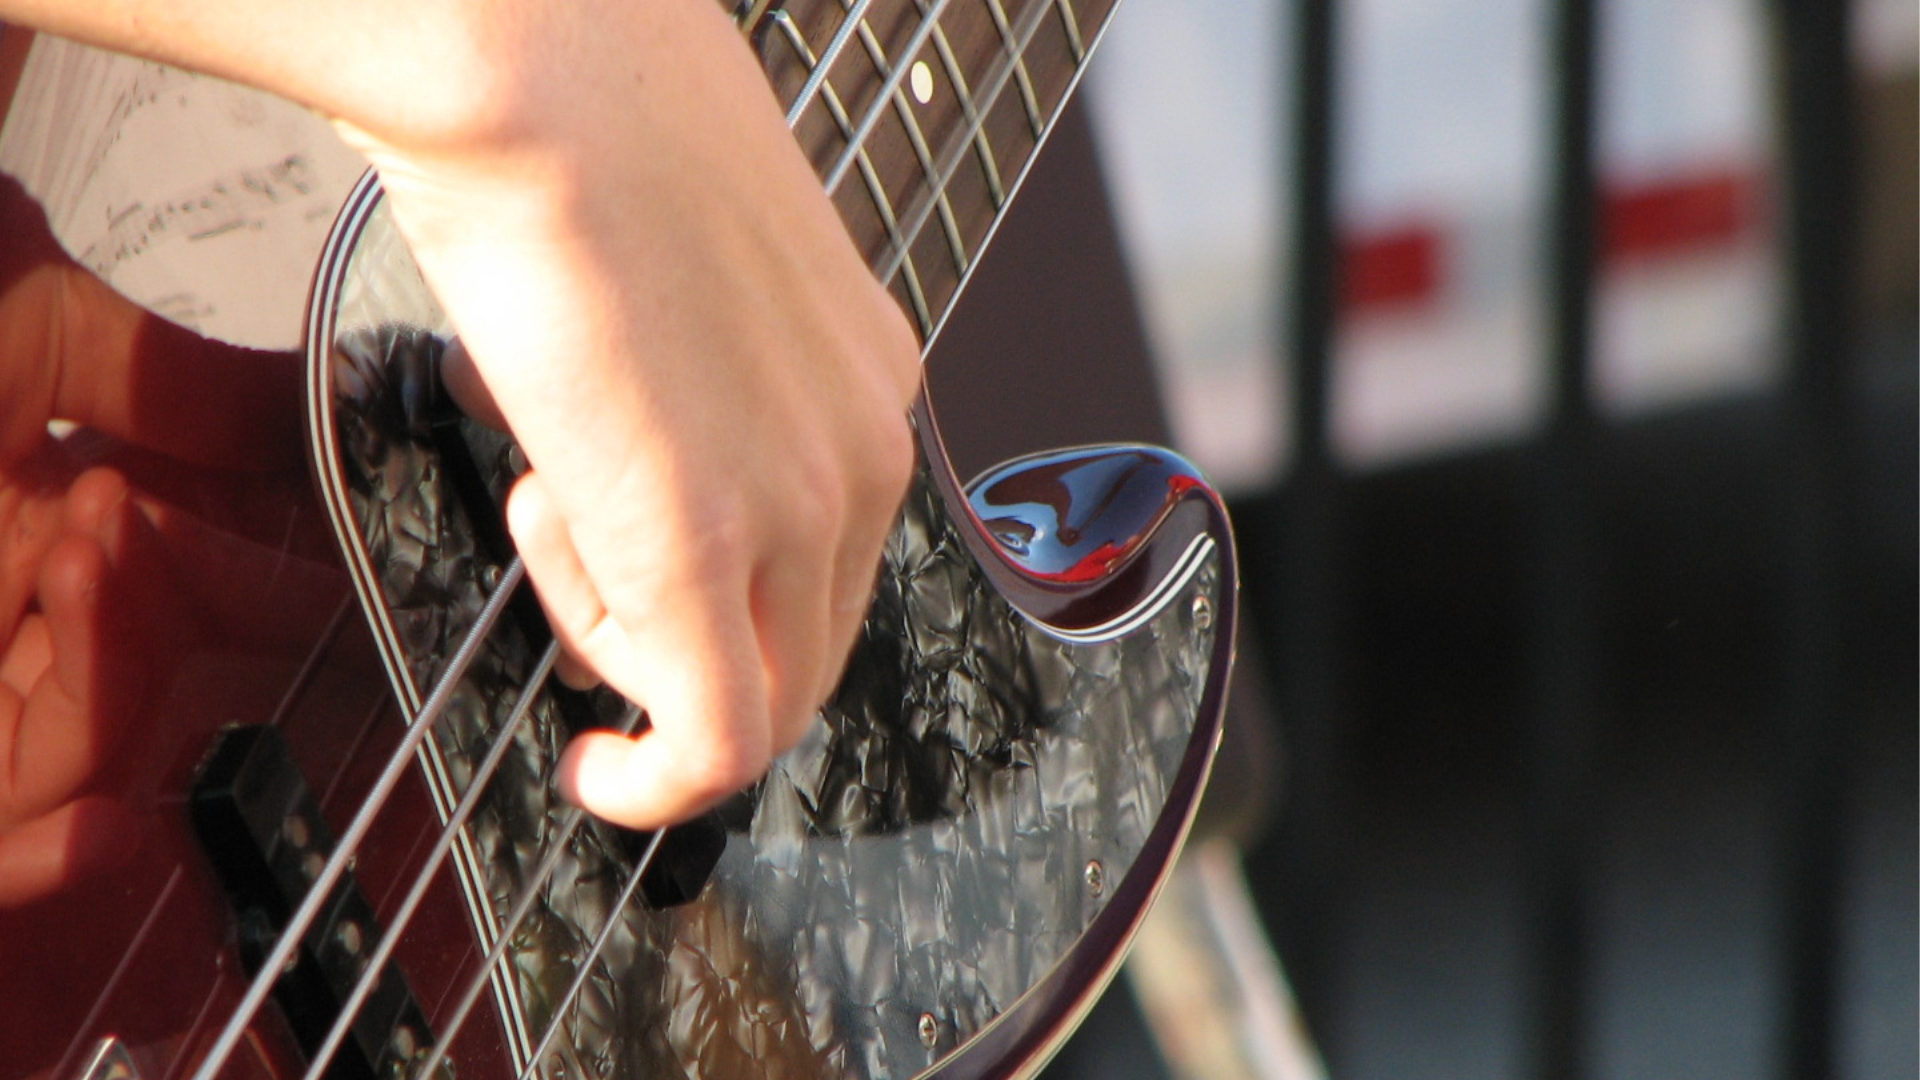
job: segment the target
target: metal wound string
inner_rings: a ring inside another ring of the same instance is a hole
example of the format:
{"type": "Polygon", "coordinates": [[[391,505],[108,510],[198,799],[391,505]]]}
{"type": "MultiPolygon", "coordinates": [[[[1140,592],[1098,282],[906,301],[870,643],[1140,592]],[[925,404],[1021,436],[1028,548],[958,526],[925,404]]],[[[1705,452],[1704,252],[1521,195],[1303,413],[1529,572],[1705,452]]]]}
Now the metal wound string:
{"type": "MultiPolygon", "coordinates": [[[[894,67],[882,84],[861,122],[848,139],[848,144],[824,180],[824,188],[827,195],[832,196],[863,148],[865,141],[896,94],[911,68],[911,63],[895,63],[894,67]]],[[[938,19],[951,0],[938,0],[923,16],[914,33],[900,53],[901,57],[910,58],[918,54],[938,24],[938,19]]]]}
{"type": "MultiPolygon", "coordinates": [[[[1043,0],[1030,6],[1016,28],[1017,50],[1010,52],[992,72],[977,96],[985,104],[968,123],[960,138],[952,139],[942,155],[930,193],[901,223],[900,232],[910,245],[924,226],[938,200],[937,193],[944,190],[967,153],[969,146],[984,127],[988,113],[1001,94],[1050,9],[1043,0]]],[[[892,278],[908,256],[908,247],[896,242],[893,253],[876,276],[884,282],[892,278]]]]}
{"type": "Polygon", "coordinates": [[[859,0],[849,10],[818,60],[786,114],[786,121],[790,129],[796,127],[804,111],[824,86],[832,65],[857,30],[873,0],[859,0]]]}
{"type": "Polygon", "coordinates": [[[529,1080],[538,1069],[541,1056],[545,1053],[562,1026],[568,1011],[578,999],[597,959],[604,950],[638,886],[656,856],[659,847],[667,833],[666,828],[653,833],[637,865],[614,904],[610,906],[608,917],[586,954],[579,963],[572,981],[563,995],[518,1079],[529,1080]]]}
{"type": "MultiPolygon", "coordinates": [[[[586,813],[581,808],[571,807],[561,816],[556,829],[556,838],[519,893],[492,947],[464,988],[444,1030],[436,1035],[434,1046],[416,1076],[427,1077],[445,1060],[448,1049],[464,1026],[473,1006],[485,988],[494,970],[500,967],[507,949],[567,850],[567,845],[586,813]]],[[[633,873],[636,882],[648,869],[659,840],[667,830],[657,831],[633,873]]],[[[631,732],[642,713],[638,705],[630,705],[619,729],[623,734],[631,732]]]]}
{"type": "MultiPolygon", "coordinates": [[[[942,154],[928,194],[901,224],[898,236],[888,235],[892,253],[876,277],[884,282],[896,275],[936,204],[938,192],[944,190],[964,158],[969,145],[983,129],[992,105],[1003,91],[1052,7],[1043,0],[1029,5],[1015,27],[1016,46],[1006,52],[974,97],[982,103],[958,138],[951,139],[942,154]]],[[[925,10],[912,38],[898,55],[895,64],[824,181],[825,192],[831,197],[860,153],[912,66],[907,60],[919,52],[938,24],[938,20],[950,0],[939,0],[925,10]]],[[[805,106],[810,105],[830,73],[830,68],[854,32],[871,0],[862,0],[853,7],[814,66],[800,96],[788,112],[789,127],[796,125],[805,106]]]]}
{"type": "Polygon", "coordinates": [[[195,1073],[192,1080],[213,1080],[224,1065],[325,905],[382,808],[450,699],[452,690],[470,666],[526,572],[517,556],[510,564],[432,692],[411,724],[307,893],[284,928],[239,1003],[195,1073]]]}
{"type": "Polygon", "coordinates": [[[513,744],[513,736],[528,713],[539,688],[543,687],[561,650],[557,640],[548,646],[524,685],[508,718],[504,721],[487,754],[474,773],[465,792],[403,900],[391,918],[386,920],[384,933],[320,1048],[316,1051],[302,1080],[320,1080],[372,992],[407,926],[466,822],[479,804],[482,793],[513,744]]]}

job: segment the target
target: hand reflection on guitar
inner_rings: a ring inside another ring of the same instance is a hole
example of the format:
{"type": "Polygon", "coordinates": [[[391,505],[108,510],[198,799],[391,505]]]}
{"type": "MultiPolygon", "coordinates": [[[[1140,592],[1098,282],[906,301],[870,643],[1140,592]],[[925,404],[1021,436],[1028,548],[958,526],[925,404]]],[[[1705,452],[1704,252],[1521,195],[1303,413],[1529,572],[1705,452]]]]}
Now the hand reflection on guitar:
{"type": "Polygon", "coordinates": [[[343,586],[310,496],[298,434],[298,369],[294,356],[238,348],[198,336],[139,309],[64,253],[33,199],[9,177],[0,181],[0,400],[0,908],[30,903],[74,887],[138,846],[142,802],[154,798],[164,772],[178,768],[190,734],[234,718],[229,709],[200,707],[246,694],[245,668],[202,686],[183,685],[194,655],[244,646],[249,655],[288,655],[295,663],[339,602],[343,586]],[[48,430],[56,419],[72,426],[63,436],[48,430]]]}

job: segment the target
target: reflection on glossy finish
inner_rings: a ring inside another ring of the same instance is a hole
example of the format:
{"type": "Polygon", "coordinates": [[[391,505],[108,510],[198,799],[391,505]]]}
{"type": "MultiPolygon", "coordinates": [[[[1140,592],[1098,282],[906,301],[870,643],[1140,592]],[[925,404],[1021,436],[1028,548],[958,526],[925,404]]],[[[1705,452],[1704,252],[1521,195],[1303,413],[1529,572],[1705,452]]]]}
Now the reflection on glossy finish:
{"type": "Polygon", "coordinates": [[[226,956],[234,935],[229,916],[187,832],[182,799],[195,764],[223,725],[273,720],[299,726],[301,685],[327,684],[334,705],[357,700],[312,662],[331,647],[349,587],[312,497],[299,431],[299,370],[296,357],[235,347],[194,334],[137,308],[64,253],[40,209],[13,180],[0,178],[0,683],[0,902],[0,1077],[166,1076],[189,1028],[231,985],[226,956]]]}
{"type": "Polygon", "coordinates": [[[1068,584],[1100,581],[1114,575],[1133,559],[1182,498],[1204,484],[1196,468],[1171,450],[1141,446],[1095,446],[1037,454],[998,466],[968,485],[970,503],[986,534],[994,540],[1003,557],[1027,574],[1047,583],[1068,584]]]}

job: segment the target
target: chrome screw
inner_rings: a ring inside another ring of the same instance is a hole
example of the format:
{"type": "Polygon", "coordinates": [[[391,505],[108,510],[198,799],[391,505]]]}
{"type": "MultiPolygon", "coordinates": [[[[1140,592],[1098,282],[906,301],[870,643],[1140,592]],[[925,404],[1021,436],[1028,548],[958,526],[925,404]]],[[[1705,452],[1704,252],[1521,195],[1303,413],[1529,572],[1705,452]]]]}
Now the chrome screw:
{"type": "Polygon", "coordinates": [[[1104,866],[1097,860],[1092,860],[1087,863],[1084,869],[1084,878],[1091,893],[1096,896],[1102,895],[1104,888],[1104,866]]]}
{"type": "Polygon", "coordinates": [[[930,1050],[936,1046],[939,1035],[939,1023],[932,1013],[925,1013],[919,1018],[918,1027],[919,1038],[924,1047],[930,1050]]]}
{"type": "Polygon", "coordinates": [[[1203,593],[1194,597],[1192,604],[1192,615],[1194,624],[1197,629],[1204,630],[1211,628],[1213,620],[1212,604],[1209,597],[1203,593]]]}

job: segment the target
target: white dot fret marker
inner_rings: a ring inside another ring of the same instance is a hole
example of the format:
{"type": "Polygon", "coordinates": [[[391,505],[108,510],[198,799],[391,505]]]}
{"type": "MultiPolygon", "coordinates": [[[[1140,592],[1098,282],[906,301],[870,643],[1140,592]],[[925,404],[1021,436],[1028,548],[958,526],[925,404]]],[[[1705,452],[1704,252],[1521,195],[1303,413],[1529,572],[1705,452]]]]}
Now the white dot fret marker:
{"type": "Polygon", "coordinates": [[[935,87],[933,74],[927,61],[915,61],[910,72],[910,87],[915,98],[922,105],[927,104],[932,98],[935,87]]]}

